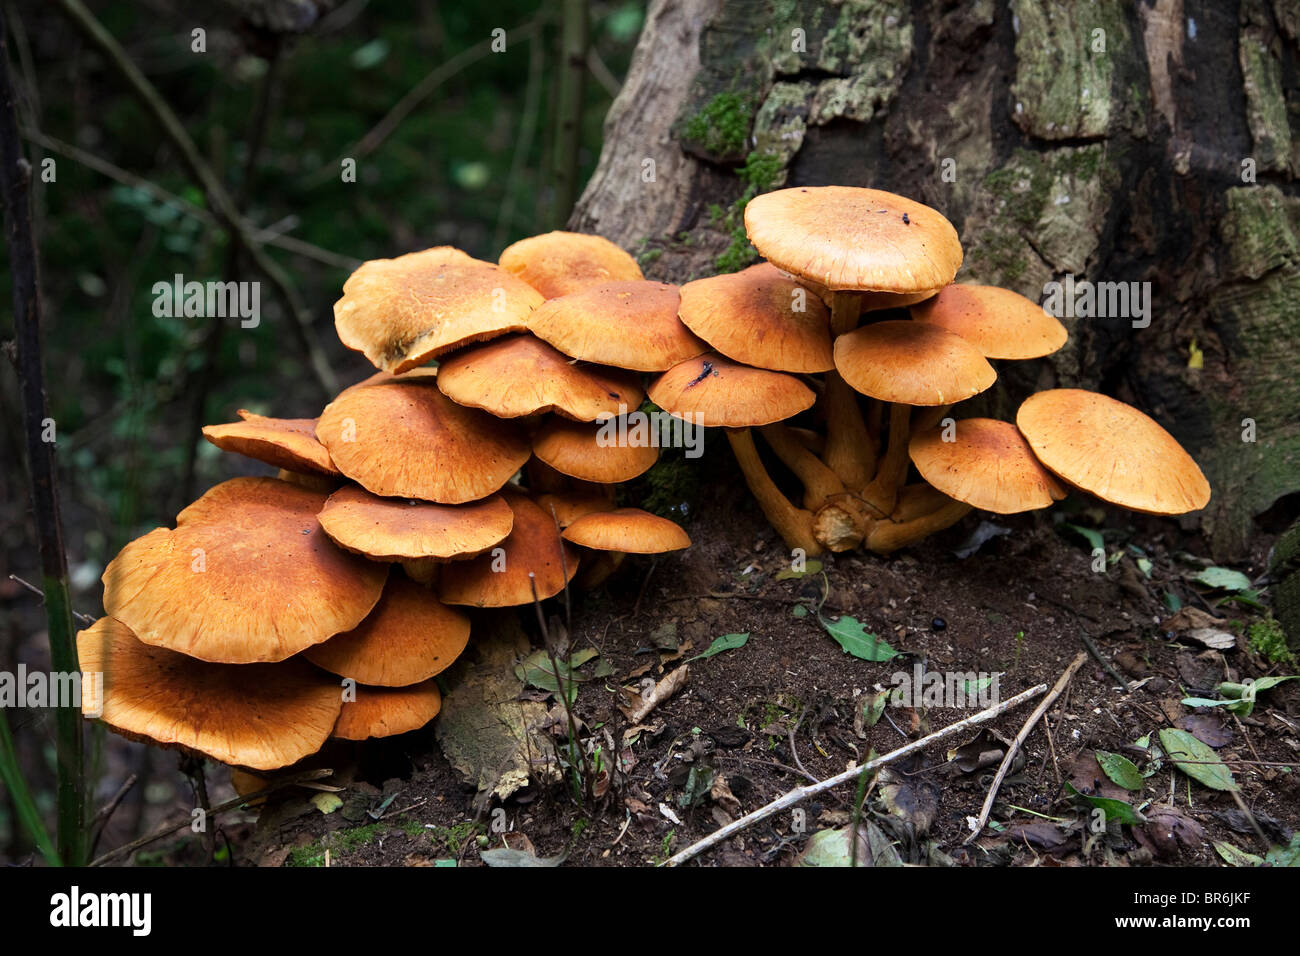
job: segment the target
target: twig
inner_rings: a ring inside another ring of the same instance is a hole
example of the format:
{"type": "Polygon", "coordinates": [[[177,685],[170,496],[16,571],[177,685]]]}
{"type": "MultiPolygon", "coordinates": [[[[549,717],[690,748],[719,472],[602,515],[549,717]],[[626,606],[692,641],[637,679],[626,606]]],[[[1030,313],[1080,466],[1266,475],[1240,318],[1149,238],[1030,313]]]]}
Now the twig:
{"type": "MultiPolygon", "coordinates": [[[[382,119],[359,140],[351,144],[307,180],[308,187],[317,186],[338,172],[340,162],[346,158],[359,159],[369,154],[379,147],[418,105],[445,83],[474,63],[491,53],[494,40],[489,38],[459,53],[436,67],[394,105],[382,119]]],[[[540,27],[542,16],[538,15],[531,20],[508,31],[506,35],[508,44],[532,37],[540,27]]]]}
{"type": "Polygon", "coordinates": [[[875,759],[814,784],[794,790],[724,827],[686,848],[664,862],[663,866],[677,866],[746,828],[810,797],[847,782],[856,780],[861,774],[871,772],[970,728],[987,722],[1045,692],[1048,685],[1039,684],[1015,696],[875,759]]]}
{"type": "Polygon", "coordinates": [[[989,818],[997,793],[1011,766],[1015,756],[1034,727],[1054,702],[1064,691],[1077,671],[1087,659],[1086,652],[1081,651],[1074,658],[1045,698],[1039,703],[1008,748],[996,774],[971,834],[963,841],[963,845],[969,844],[981,833],[989,818]]]}
{"type": "Polygon", "coordinates": [[[304,350],[318,384],[329,398],[338,391],[338,382],[312,330],[310,315],[288,275],[251,236],[250,231],[228,194],[170,107],[103,25],[79,0],[58,0],[59,6],[84,36],[113,66],[180,154],[183,162],[197,181],[216,217],[233,242],[242,248],[284,302],[300,346],[304,350]]]}
{"type": "MultiPolygon", "coordinates": [[[[321,779],[332,775],[333,769],[317,769],[302,772],[275,782],[262,789],[243,795],[237,796],[208,810],[207,816],[212,817],[247,804],[284,788],[308,781],[321,779]]],[[[173,825],[166,825],[150,834],[116,848],[91,861],[89,866],[94,867],[100,866],[192,825],[189,815],[180,822],[173,825]]]]}
{"type": "MultiPolygon", "coordinates": [[[[25,139],[47,150],[72,160],[116,182],[145,193],[157,201],[199,221],[210,227],[219,228],[218,220],[206,209],[196,205],[149,180],[121,168],[94,154],[35,129],[24,128],[21,133],[25,139]]],[[[275,246],[289,252],[335,268],[351,272],[361,264],[361,260],[342,255],[297,238],[274,231],[271,227],[263,228],[246,218],[243,223],[252,240],[261,244],[275,246]]]]}
{"type": "Polygon", "coordinates": [[[1118,672],[1110,661],[1103,655],[1090,637],[1080,630],[1079,635],[1082,642],[1089,653],[1104,669],[1108,674],[1117,681],[1126,694],[1130,691],[1129,682],[1118,672]]]}
{"type": "MultiPolygon", "coordinates": [[[[20,387],[31,500],[40,556],[50,658],[54,670],[71,674],[79,670],[69,592],[66,554],[64,548],[54,441],[45,440],[51,423],[45,391],[42,343],[43,304],[40,293],[38,257],[31,219],[31,165],[22,152],[16,109],[16,96],[8,69],[8,12],[0,9],[0,195],[3,199],[12,288],[16,347],[15,359],[20,387]]],[[[86,852],[85,827],[84,761],[81,716],[77,708],[60,707],[55,710],[57,763],[57,841],[61,860],[68,865],[83,864],[86,852]]]]}
{"type": "Polygon", "coordinates": [[[116,793],[95,815],[92,826],[97,826],[93,836],[89,852],[93,855],[100,839],[107,828],[110,819],[124,798],[138,780],[138,776],[134,773],[129,776],[116,793]]]}
{"type": "MultiPolygon", "coordinates": [[[[44,597],[44,592],[33,584],[14,574],[9,574],[9,579],[14,581],[29,591],[40,596],[44,597]]],[[[79,622],[88,626],[94,623],[95,619],[91,616],[74,610],[72,613],[74,618],[79,622]]]]}

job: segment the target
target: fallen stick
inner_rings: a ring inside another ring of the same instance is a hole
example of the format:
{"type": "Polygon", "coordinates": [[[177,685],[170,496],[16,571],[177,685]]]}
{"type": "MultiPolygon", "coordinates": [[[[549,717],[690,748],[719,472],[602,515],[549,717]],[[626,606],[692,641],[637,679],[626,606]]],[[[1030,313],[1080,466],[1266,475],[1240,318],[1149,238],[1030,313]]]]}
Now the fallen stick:
{"type": "Polygon", "coordinates": [[[882,756],[817,783],[796,789],[721,828],[671,857],[662,866],[677,866],[744,829],[808,798],[910,755],[966,729],[989,721],[1014,708],[1047,690],[1047,684],[1040,684],[1009,699],[882,756]]]}
{"type": "Polygon", "coordinates": [[[972,833],[961,844],[966,845],[978,837],[987,823],[997,794],[1002,783],[1008,772],[1016,754],[1038,721],[1063,692],[1076,672],[1088,658],[1087,651],[1081,651],[1074,658],[1048,694],[1035,709],[1010,745],[1000,765],[987,795],[972,833]]]}

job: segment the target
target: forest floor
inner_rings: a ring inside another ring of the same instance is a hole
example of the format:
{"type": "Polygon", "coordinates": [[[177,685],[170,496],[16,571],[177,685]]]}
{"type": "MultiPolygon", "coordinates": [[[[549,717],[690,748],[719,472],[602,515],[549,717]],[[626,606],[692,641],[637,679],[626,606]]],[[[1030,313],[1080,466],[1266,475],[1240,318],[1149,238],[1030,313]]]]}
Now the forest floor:
{"type": "MultiPolygon", "coordinates": [[[[1142,518],[1106,529],[1107,552],[1122,555],[1103,574],[1091,570],[1091,546],[1044,515],[997,519],[1003,530],[965,559],[954,554],[986,520],[976,515],[919,547],[889,558],[857,554],[829,557],[801,577],[787,574],[790,557],[733,485],[720,487],[698,504],[689,552],[656,565],[630,559],[604,590],[573,596],[569,646],[583,678],[574,706],[582,737],[601,743],[600,797],[576,800],[570,773],[553,771],[569,725],[554,695],[518,680],[496,704],[543,714],[531,785],[486,802],[445,755],[432,728],[398,738],[328,749],[313,764],[333,767],[333,795],[286,787],[260,812],[222,818],[219,859],[244,865],[480,865],[482,850],[510,848],[524,864],[651,865],[778,796],[969,716],[982,706],[870,706],[901,671],[996,673],[1002,700],[1039,683],[1053,685],[1089,638],[1131,687],[1127,689],[1091,655],[1031,735],[998,794],[990,827],[965,843],[1006,747],[1033,709],[1027,704],[868,781],[862,817],[868,858],[877,865],[1224,865],[1223,853],[1281,854],[1300,823],[1300,680],[1262,691],[1250,715],[1183,705],[1187,696],[1214,698],[1219,682],[1296,672],[1294,664],[1270,664],[1258,650],[1265,612],[1192,580],[1207,564],[1175,523],[1142,518]],[[1216,757],[1240,788],[1239,798],[1191,779],[1160,754],[1160,731],[1184,729],[1210,748],[1187,766],[1212,768],[1216,757]],[[877,663],[847,654],[818,619],[849,615],[900,654],[877,663]],[[636,703],[638,686],[674,675],[680,689],[634,724],[619,707],[636,703]],[[1122,801],[1142,821],[1098,826],[1089,797],[1122,801]],[[744,645],[691,661],[722,635],[748,634],[744,645]],[[1205,646],[1206,630],[1234,635],[1226,649],[1205,646]],[[1126,780],[1110,753],[1127,758],[1142,776],[1126,780]]],[[[814,832],[850,825],[856,790],[851,783],[749,828],[697,858],[702,865],[786,865],[797,860],[814,832]]],[[[523,653],[521,624],[540,647],[534,610],[496,612],[470,642],[480,652],[523,653]]],[[[188,833],[182,840],[156,845],[141,862],[198,862],[212,849],[188,833]]],[[[492,745],[463,738],[493,721],[464,711],[449,735],[457,754],[492,745]]],[[[450,720],[458,685],[474,680],[473,651],[446,676],[443,720],[450,720]]],[[[1254,581],[1262,577],[1269,540],[1262,535],[1252,559],[1236,566],[1254,581]]],[[[213,773],[213,802],[229,794],[223,767],[213,773]]],[[[497,778],[481,756],[475,770],[489,786],[497,778]]]]}

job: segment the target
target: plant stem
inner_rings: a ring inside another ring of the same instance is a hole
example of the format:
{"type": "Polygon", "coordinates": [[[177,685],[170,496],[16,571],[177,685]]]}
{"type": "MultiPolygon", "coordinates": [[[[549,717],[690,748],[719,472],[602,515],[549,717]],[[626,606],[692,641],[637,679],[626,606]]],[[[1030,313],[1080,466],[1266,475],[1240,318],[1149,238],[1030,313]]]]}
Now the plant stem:
{"type": "MultiPolygon", "coordinates": [[[[12,276],[17,369],[20,386],[33,511],[39,547],[52,669],[69,674],[79,672],[63,542],[54,451],[53,430],[45,393],[42,348],[42,303],[39,287],[39,269],[31,219],[31,165],[23,155],[16,113],[15,96],[8,68],[8,18],[0,8],[0,191],[5,209],[10,268],[12,276]]],[[[63,705],[55,709],[57,764],[57,836],[60,859],[73,866],[84,862],[85,849],[83,740],[79,708],[63,705]]]]}
{"type": "Polygon", "coordinates": [[[61,866],[61,861],[23,777],[17,754],[4,710],[0,708],[0,778],[9,792],[19,821],[29,834],[44,858],[51,866],[61,866]]]}

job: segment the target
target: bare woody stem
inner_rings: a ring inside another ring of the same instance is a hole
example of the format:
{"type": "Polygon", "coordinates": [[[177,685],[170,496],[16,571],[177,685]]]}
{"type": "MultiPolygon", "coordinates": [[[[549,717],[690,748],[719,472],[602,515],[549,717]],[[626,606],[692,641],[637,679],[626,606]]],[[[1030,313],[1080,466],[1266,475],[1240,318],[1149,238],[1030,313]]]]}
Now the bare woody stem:
{"type": "Polygon", "coordinates": [[[769,522],[790,548],[802,548],[808,556],[820,554],[823,548],[814,536],[812,526],[813,516],[810,511],[793,506],[768,475],[754,444],[751,430],[747,428],[727,428],[726,434],[750,490],[769,522]]]}
{"type": "MultiPolygon", "coordinates": [[[[17,374],[19,379],[32,506],[39,548],[51,661],[55,671],[71,674],[79,670],[67,576],[67,562],[63,542],[54,444],[44,384],[42,345],[43,302],[40,295],[38,259],[31,218],[30,188],[32,167],[22,152],[16,112],[16,98],[8,68],[8,21],[4,8],[0,8],[0,196],[3,200],[13,296],[17,374]]],[[[81,715],[77,707],[55,707],[57,767],[57,840],[59,856],[66,865],[83,865],[86,853],[84,766],[81,715]]]]}
{"type": "Polygon", "coordinates": [[[843,494],[846,489],[839,477],[801,442],[790,427],[780,422],[760,427],[760,432],[779,459],[795,474],[805,489],[804,506],[812,511],[820,507],[833,496],[843,494]]]}
{"type": "MultiPolygon", "coordinates": [[[[876,467],[874,448],[858,403],[857,394],[844,380],[837,370],[833,369],[826,373],[825,399],[827,418],[827,436],[825,462],[840,478],[848,489],[860,489],[874,476],[876,467]]],[[[857,325],[861,297],[858,292],[831,292],[832,300],[831,330],[833,338],[852,330],[857,325]]]]}

